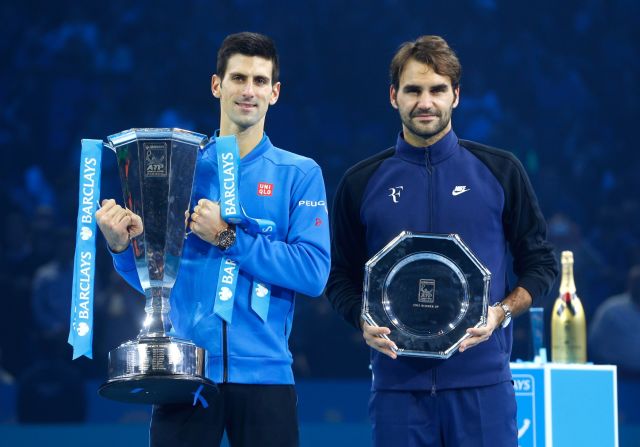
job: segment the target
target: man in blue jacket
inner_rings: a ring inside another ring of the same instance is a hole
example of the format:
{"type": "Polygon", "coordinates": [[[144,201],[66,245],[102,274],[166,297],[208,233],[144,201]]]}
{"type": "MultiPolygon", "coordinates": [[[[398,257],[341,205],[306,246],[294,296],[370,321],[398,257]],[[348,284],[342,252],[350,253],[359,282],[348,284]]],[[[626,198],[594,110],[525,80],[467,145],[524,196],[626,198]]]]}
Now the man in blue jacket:
{"type": "MultiPolygon", "coordinates": [[[[225,195],[219,191],[216,142],[209,144],[199,156],[194,184],[193,202],[195,206],[189,220],[191,233],[185,243],[179,272],[171,297],[171,319],[176,335],[186,338],[207,349],[207,376],[218,384],[219,393],[206,409],[200,405],[163,405],[154,407],[150,432],[151,446],[218,446],[225,430],[232,446],[298,446],[298,432],[295,393],[288,339],[292,325],[295,291],[314,297],[322,293],[329,271],[329,237],[325,190],[320,167],[312,160],[274,147],[263,131],[268,106],[275,104],[279,97],[278,58],[272,39],[252,32],[227,36],[218,52],[217,73],[212,78],[211,91],[220,101],[221,116],[218,136],[236,135],[241,160],[239,170],[239,201],[248,216],[272,221],[275,225],[270,235],[231,225],[222,218],[219,201],[225,202],[225,195]],[[221,265],[223,259],[233,260],[239,267],[232,311],[223,318],[213,310],[221,265]],[[254,310],[251,294],[266,292],[265,287],[254,290],[255,280],[272,286],[267,315],[254,310]]],[[[142,223],[139,217],[107,199],[95,217],[111,249],[116,270],[133,286],[141,290],[128,240],[142,233],[142,223]]]]}
{"type": "Polygon", "coordinates": [[[517,446],[516,405],[509,364],[512,341],[511,317],[527,310],[534,298],[545,294],[558,272],[551,245],[546,242],[546,225],[530,183],[520,162],[510,153],[458,138],[452,129],[451,116],[459,101],[461,66],[454,52],[440,36],[424,36],[400,46],[391,63],[390,103],[400,114],[402,129],[394,146],[359,163],[347,171],[338,187],[332,212],[332,265],[326,293],[333,306],[346,320],[359,329],[370,347],[373,378],[370,405],[374,446],[517,446]],[[403,230],[428,233],[457,233],[491,272],[490,303],[485,327],[467,329],[469,336],[451,358],[443,360],[398,356],[393,341],[380,337],[396,329],[370,326],[361,319],[364,263],[403,230]],[[509,250],[518,281],[512,289],[507,282],[509,250]]]}

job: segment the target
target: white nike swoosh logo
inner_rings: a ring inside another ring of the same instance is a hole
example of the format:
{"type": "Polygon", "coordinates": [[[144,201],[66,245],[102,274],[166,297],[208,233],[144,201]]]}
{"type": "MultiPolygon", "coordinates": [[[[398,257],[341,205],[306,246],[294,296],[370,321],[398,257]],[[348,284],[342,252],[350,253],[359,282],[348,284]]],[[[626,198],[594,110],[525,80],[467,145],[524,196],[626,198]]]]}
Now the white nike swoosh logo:
{"type": "Polygon", "coordinates": [[[457,190],[453,190],[452,193],[453,196],[457,196],[463,193],[470,191],[470,189],[464,188],[466,189],[457,190]]]}

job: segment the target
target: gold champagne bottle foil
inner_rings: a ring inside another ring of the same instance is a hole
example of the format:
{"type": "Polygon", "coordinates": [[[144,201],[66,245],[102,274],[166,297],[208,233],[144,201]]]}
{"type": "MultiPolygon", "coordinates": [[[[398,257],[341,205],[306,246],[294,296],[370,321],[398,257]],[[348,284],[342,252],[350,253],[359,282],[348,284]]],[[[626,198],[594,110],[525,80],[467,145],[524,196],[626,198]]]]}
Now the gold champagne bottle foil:
{"type": "Polygon", "coordinates": [[[554,304],[551,323],[552,350],[551,355],[553,362],[562,363],[585,363],[587,359],[586,352],[586,323],[583,306],[577,294],[573,272],[574,259],[572,251],[563,251],[561,256],[562,274],[559,295],[554,304]]]}

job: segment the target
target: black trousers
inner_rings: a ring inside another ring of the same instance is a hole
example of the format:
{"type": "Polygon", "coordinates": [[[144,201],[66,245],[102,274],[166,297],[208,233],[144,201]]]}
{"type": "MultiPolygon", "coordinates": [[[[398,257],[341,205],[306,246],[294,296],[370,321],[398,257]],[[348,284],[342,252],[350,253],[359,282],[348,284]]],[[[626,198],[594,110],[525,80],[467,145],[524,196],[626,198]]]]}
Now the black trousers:
{"type": "Polygon", "coordinates": [[[195,406],[188,404],[157,405],[153,407],[150,431],[150,447],[219,447],[225,430],[232,447],[298,447],[299,441],[297,414],[297,396],[293,385],[253,385],[228,383],[218,385],[218,394],[209,397],[207,409],[200,402],[195,406]]]}

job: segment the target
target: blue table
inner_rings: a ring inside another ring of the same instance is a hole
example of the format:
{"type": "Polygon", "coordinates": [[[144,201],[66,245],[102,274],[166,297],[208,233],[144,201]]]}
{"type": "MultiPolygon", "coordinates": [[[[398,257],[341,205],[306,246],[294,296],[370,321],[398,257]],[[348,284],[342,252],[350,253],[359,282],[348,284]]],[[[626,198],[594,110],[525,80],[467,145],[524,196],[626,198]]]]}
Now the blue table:
{"type": "Polygon", "coordinates": [[[518,408],[519,447],[560,447],[571,446],[618,447],[618,436],[616,367],[611,365],[600,365],[511,363],[518,408]]]}

